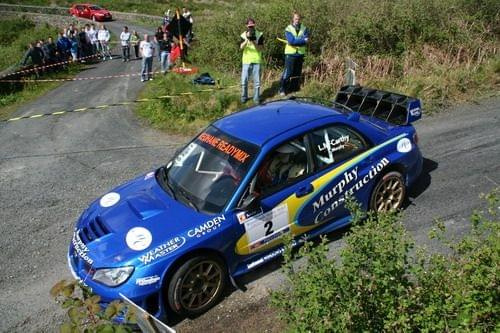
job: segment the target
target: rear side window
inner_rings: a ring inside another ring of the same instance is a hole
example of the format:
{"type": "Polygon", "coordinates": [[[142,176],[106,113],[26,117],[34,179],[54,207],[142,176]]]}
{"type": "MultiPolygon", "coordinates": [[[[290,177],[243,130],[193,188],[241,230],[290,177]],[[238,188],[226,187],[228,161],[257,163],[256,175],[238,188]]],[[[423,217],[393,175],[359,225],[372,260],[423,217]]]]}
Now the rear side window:
{"type": "Polygon", "coordinates": [[[320,169],[349,159],[359,154],[367,149],[368,145],[361,135],[354,130],[346,126],[340,125],[336,125],[311,132],[311,140],[313,147],[313,154],[315,161],[315,165],[320,169]]]}

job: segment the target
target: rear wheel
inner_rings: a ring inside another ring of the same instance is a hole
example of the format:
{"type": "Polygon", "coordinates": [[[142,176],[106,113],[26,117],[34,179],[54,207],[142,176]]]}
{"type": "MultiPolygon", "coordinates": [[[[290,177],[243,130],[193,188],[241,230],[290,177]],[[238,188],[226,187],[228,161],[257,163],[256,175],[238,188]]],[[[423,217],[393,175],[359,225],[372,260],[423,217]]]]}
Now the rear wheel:
{"type": "Polygon", "coordinates": [[[216,304],[222,295],[227,283],[227,278],[226,267],[223,261],[215,256],[199,256],[188,260],[177,269],[169,283],[167,293],[167,298],[170,308],[177,313],[189,316],[201,314],[216,304]]]}
{"type": "Polygon", "coordinates": [[[403,204],[406,192],[406,188],[403,177],[398,171],[392,171],[385,174],[379,181],[373,190],[370,202],[370,207],[373,211],[380,212],[386,212],[399,209],[403,204]]]}

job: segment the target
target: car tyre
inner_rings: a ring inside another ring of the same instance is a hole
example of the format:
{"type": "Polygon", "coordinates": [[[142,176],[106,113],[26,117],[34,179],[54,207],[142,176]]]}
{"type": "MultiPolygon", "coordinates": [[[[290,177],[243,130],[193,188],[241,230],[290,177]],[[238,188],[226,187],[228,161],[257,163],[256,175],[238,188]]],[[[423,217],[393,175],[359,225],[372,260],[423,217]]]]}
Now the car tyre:
{"type": "Polygon", "coordinates": [[[370,201],[370,209],[378,213],[391,211],[399,209],[403,204],[406,193],[406,188],[402,174],[396,171],[390,171],[382,176],[374,188],[370,201]]]}
{"type": "Polygon", "coordinates": [[[221,297],[226,287],[228,279],[226,265],[221,259],[215,256],[208,256],[204,255],[189,259],[176,270],[169,283],[167,293],[167,298],[169,306],[173,311],[179,314],[189,316],[195,316],[203,313],[217,303],[221,297]]]}

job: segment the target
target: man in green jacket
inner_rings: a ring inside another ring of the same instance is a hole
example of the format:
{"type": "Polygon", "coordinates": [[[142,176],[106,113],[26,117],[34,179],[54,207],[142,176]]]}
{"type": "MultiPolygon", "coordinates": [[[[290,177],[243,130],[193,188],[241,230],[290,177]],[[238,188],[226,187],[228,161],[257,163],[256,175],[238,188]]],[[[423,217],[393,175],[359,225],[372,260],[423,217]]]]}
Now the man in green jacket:
{"type": "Polygon", "coordinates": [[[241,102],[244,103],[248,100],[248,81],[249,75],[252,75],[254,92],[253,100],[256,104],[260,102],[260,72],[262,61],[262,56],[261,51],[264,39],[262,32],[255,30],[255,19],[249,18],[246,23],[248,29],[240,35],[240,48],[243,52],[242,59],[242,68],[241,83],[242,87],[241,96],[241,102]]]}

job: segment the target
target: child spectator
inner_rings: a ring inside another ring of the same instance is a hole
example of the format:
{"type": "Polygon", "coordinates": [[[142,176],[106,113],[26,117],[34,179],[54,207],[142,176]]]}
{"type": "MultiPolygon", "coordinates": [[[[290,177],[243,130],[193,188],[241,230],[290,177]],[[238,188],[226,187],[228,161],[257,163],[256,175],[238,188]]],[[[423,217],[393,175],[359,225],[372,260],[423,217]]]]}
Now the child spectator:
{"type": "Polygon", "coordinates": [[[138,59],[139,59],[139,43],[140,39],[138,33],[134,30],[132,33],[130,40],[132,46],[133,46],[135,54],[135,58],[138,59]]]}

